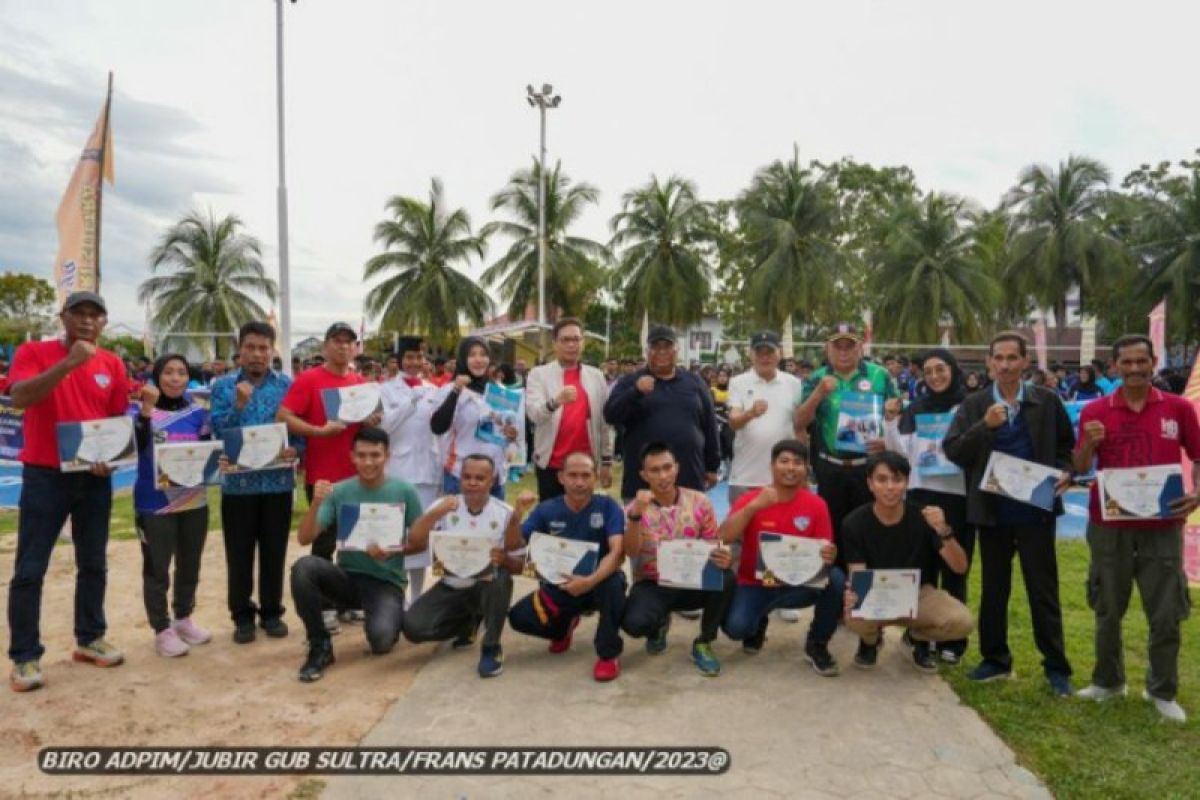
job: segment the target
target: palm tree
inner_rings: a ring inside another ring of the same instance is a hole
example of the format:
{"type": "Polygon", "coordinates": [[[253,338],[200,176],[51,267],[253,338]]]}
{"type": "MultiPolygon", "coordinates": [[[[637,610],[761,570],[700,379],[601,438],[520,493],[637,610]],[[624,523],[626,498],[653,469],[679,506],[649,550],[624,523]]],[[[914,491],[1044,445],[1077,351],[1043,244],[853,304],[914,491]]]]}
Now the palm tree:
{"type": "Polygon", "coordinates": [[[972,227],[973,258],[1001,289],[989,324],[993,331],[1020,327],[1033,311],[1033,304],[1028,294],[1006,280],[1012,260],[1013,222],[1005,208],[967,213],[972,227]]]}
{"type": "Polygon", "coordinates": [[[698,200],[694,183],[674,175],[663,182],[653,175],[648,183],[625,194],[622,199],[622,210],[610,221],[614,235],[609,246],[622,249],[617,266],[627,306],[637,316],[648,316],[664,323],[684,325],[702,318],[709,295],[711,270],[701,249],[713,239],[706,206],[698,200]]]}
{"type": "Polygon", "coordinates": [[[1141,294],[1152,294],[1155,298],[1166,294],[1168,306],[1168,319],[1177,320],[1179,336],[1185,344],[1192,341],[1196,332],[1200,299],[1200,171],[1193,171],[1189,178],[1169,182],[1167,190],[1158,195],[1145,198],[1145,209],[1137,225],[1138,251],[1146,263],[1146,269],[1139,281],[1141,294]]]}
{"type": "Polygon", "coordinates": [[[385,251],[369,259],[364,266],[364,281],[394,272],[368,292],[364,306],[371,316],[380,316],[383,328],[425,333],[439,342],[448,344],[459,336],[460,315],[464,315],[474,326],[482,325],[492,306],[491,300],[479,285],[456,268],[455,264],[465,264],[473,254],[482,260],[486,249],[486,237],[473,234],[469,217],[464,209],[447,210],[441,180],[433,178],[428,202],[413,198],[394,196],[384,205],[392,217],[376,224],[373,241],[383,245],[385,251]]]}
{"type": "Polygon", "coordinates": [[[168,229],[150,255],[151,272],[166,271],[142,282],[138,290],[138,303],[150,303],[155,310],[152,321],[156,329],[169,331],[161,346],[169,350],[186,350],[189,337],[181,334],[207,332],[216,333],[201,345],[205,355],[223,356],[221,343],[236,335],[239,326],[249,321],[266,319],[266,313],[252,295],[261,294],[273,302],[276,297],[276,282],[265,275],[261,259],[261,246],[258,239],[240,232],[244,224],[236,215],[228,215],[217,221],[210,210],[206,218],[194,210],[168,229]]]}
{"type": "Polygon", "coordinates": [[[968,341],[981,339],[986,331],[981,323],[991,315],[999,295],[999,286],[977,256],[971,229],[964,224],[967,218],[964,200],[948,195],[933,193],[922,200],[904,204],[897,209],[888,225],[872,279],[874,294],[878,297],[876,318],[881,337],[899,341],[936,342],[940,337],[939,325],[945,317],[953,324],[958,335],[968,341]]]}
{"type": "Polygon", "coordinates": [[[1013,258],[1006,276],[1040,303],[1054,311],[1059,341],[1067,321],[1066,300],[1072,288],[1079,287],[1081,310],[1087,310],[1087,293],[1109,275],[1122,273],[1127,269],[1128,259],[1123,245],[1107,231],[1102,221],[1110,175],[1108,169],[1093,159],[1072,155],[1055,170],[1043,165],[1029,166],[1022,174],[1019,183],[1006,197],[1006,205],[1015,211],[1016,236],[1013,241],[1013,258]]]}
{"type": "MultiPolygon", "coordinates": [[[[548,314],[557,307],[563,315],[578,316],[584,313],[604,280],[601,264],[611,259],[607,248],[593,240],[568,235],[568,230],[579,218],[587,205],[598,202],[599,190],[586,183],[574,184],[561,170],[560,161],[546,177],[545,229],[546,233],[545,277],[548,314]]],[[[508,304],[508,316],[514,319],[522,317],[529,304],[537,301],[538,271],[538,193],[540,166],[535,160],[532,167],[514,173],[506,187],[491,198],[491,210],[506,210],[513,219],[489,222],[480,232],[485,238],[498,233],[513,239],[508,251],[482,274],[481,281],[490,287],[499,285],[500,295],[508,304]]]]}
{"type": "Polygon", "coordinates": [[[763,323],[790,327],[792,314],[798,310],[810,317],[826,310],[834,290],[836,268],[842,261],[835,239],[837,234],[838,202],[833,184],[799,164],[798,150],[788,162],[776,161],[756,174],[749,188],[742,193],[736,204],[752,265],[745,289],[750,305],[763,323]]]}

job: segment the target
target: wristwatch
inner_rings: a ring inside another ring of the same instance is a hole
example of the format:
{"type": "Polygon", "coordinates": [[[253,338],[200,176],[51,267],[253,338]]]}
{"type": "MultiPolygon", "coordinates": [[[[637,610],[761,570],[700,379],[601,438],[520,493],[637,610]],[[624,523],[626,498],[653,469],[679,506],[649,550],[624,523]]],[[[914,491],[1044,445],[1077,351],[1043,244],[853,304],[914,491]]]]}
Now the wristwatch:
{"type": "Polygon", "coordinates": [[[948,528],[948,532],[944,535],[938,531],[937,536],[943,541],[954,538],[955,534],[952,528],[948,528]]]}
{"type": "Polygon", "coordinates": [[[630,513],[632,514],[627,514],[627,520],[634,522],[641,522],[643,514],[634,514],[630,513]]]}

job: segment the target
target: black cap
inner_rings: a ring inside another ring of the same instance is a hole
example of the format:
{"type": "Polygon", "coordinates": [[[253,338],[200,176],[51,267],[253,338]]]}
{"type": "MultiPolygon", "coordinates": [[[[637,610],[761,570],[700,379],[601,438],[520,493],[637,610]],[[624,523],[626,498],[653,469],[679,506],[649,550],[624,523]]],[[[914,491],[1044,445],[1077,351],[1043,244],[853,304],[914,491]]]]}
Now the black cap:
{"type": "Polygon", "coordinates": [[[658,341],[668,341],[672,343],[677,343],[677,334],[670,326],[664,325],[653,325],[649,330],[647,340],[648,345],[658,341]]]}
{"type": "Polygon", "coordinates": [[[63,310],[69,310],[86,303],[90,303],[95,305],[100,309],[102,313],[107,314],[107,310],[106,305],[103,299],[99,294],[88,291],[78,291],[70,294],[66,299],[63,306],[63,310]]]}
{"type": "Polygon", "coordinates": [[[762,346],[769,346],[779,350],[781,345],[779,336],[772,331],[761,331],[751,336],[750,344],[752,349],[757,349],[762,346]]]}
{"type": "Polygon", "coordinates": [[[397,345],[394,352],[399,356],[407,352],[422,351],[423,338],[418,336],[400,336],[397,341],[397,345]]]}
{"type": "Polygon", "coordinates": [[[348,324],[344,322],[336,322],[327,329],[324,340],[327,341],[341,334],[345,333],[350,335],[354,341],[358,340],[357,332],[348,324]]]}

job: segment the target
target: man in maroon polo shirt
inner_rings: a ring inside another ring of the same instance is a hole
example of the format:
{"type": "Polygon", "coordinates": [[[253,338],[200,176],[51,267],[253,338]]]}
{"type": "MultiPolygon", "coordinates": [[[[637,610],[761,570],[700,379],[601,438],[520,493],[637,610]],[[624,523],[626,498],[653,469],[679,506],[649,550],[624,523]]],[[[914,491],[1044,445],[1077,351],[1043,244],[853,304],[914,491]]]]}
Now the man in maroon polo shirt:
{"type": "Polygon", "coordinates": [[[128,405],[128,383],[124,363],[114,354],[97,347],[96,342],[108,319],[104,299],[92,292],[74,292],[66,299],[60,317],[65,334],[61,339],[23,344],[16,352],[9,377],[13,407],[25,410],[23,421],[24,448],[19,456],[23,464],[16,561],[8,595],[8,617],[11,634],[9,656],[15,665],[9,682],[15,691],[28,691],[45,685],[39,662],[44,652],[39,627],[43,583],[53,549],[66,519],[71,518],[77,575],[74,630],[77,646],[72,658],[104,667],[122,664],[123,654],[105,640],[106,549],[112,500],[111,467],[97,464],[90,472],[64,473],[60,471],[56,424],[63,422],[78,422],[124,415],[128,405]]]}
{"type": "MultiPolygon", "coordinates": [[[[1183,519],[1200,505],[1200,496],[1195,491],[1171,503],[1172,518],[1109,522],[1102,519],[1097,485],[1092,485],[1087,536],[1091,558],[1088,581],[1088,599],[1096,618],[1096,660],[1091,685],[1077,693],[1083,698],[1099,701],[1126,694],[1121,625],[1136,580],[1149,626],[1149,663],[1143,695],[1167,721],[1186,722],[1186,714],[1176,701],[1181,621],[1189,615],[1189,600],[1182,556],[1183,519]]],[[[1200,425],[1191,402],[1151,386],[1156,358],[1149,337],[1127,334],[1113,344],[1113,357],[1124,383],[1114,392],[1085,405],[1080,417],[1081,433],[1073,459],[1076,472],[1087,472],[1095,456],[1100,470],[1180,464],[1184,450],[1193,464],[1193,483],[1200,477],[1200,425]]]]}

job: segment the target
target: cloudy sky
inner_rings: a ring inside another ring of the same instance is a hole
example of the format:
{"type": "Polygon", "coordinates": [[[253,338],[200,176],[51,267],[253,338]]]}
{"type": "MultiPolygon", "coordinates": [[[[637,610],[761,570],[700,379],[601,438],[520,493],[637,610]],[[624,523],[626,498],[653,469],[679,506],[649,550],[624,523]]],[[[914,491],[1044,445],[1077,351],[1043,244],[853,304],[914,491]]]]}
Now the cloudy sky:
{"type": "MultiPolygon", "coordinates": [[[[488,220],[487,199],[537,152],[537,114],[523,100],[525,84],[551,82],[564,99],[549,121],[550,158],[561,158],[566,172],[601,189],[601,203],[581,221],[581,233],[605,240],[622,193],[654,174],[691,177],[707,200],[735,195],[759,167],[800,147],[802,157],[832,160],[847,155],[877,164],[908,164],[925,189],[952,191],[993,205],[1026,163],[1056,161],[1073,152],[1100,158],[1118,179],[1141,162],[1188,157],[1200,142],[1200,107],[1191,99],[1200,4],[1162,0],[1081,2],[862,0],[799,1],[617,0],[602,3],[375,0],[302,0],[286,6],[287,143],[294,328],[297,339],[341,317],[357,325],[362,313],[361,264],[376,251],[370,236],[389,195],[425,195],[432,176],[442,177],[451,203],[468,208],[477,226],[488,220]]],[[[165,227],[191,208],[239,215],[262,242],[269,273],[277,271],[274,4],[271,0],[0,0],[0,255],[0,268],[49,276],[56,250],[54,210],[103,99],[107,69],[115,71],[114,127],[117,183],[106,191],[102,264],[113,320],[141,330],[135,286],[148,275],[147,255],[165,227]]]]}

